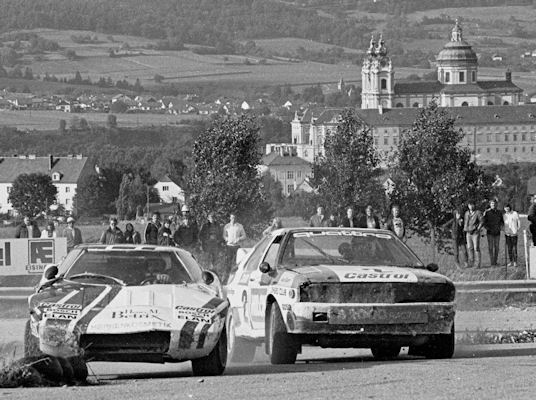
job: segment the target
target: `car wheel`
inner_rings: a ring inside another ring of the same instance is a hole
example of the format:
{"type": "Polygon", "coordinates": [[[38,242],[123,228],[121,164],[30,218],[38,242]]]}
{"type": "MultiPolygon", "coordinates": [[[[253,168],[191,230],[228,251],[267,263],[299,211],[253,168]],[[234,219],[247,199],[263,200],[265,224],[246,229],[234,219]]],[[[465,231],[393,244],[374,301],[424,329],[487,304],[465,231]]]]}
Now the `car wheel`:
{"type": "Polygon", "coordinates": [[[455,328],[453,323],[450,334],[441,334],[432,336],[429,341],[425,346],[423,353],[424,356],[429,359],[441,359],[452,358],[455,348],[455,328]]]}
{"type": "Polygon", "coordinates": [[[31,357],[38,356],[44,354],[40,351],[39,344],[39,340],[31,334],[30,320],[28,320],[25,325],[24,342],[24,357],[31,357]]]}
{"type": "Polygon", "coordinates": [[[220,337],[214,348],[207,356],[197,359],[191,360],[193,373],[194,376],[210,376],[221,375],[225,370],[227,359],[227,337],[225,327],[221,331],[220,337]]]}
{"type": "Polygon", "coordinates": [[[272,364],[293,364],[296,360],[298,352],[298,346],[291,334],[287,333],[286,327],[278,305],[275,303],[271,305],[269,321],[268,350],[269,357],[272,364]]]}
{"type": "Polygon", "coordinates": [[[231,362],[242,362],[246,363],[252,361],[255,355],[256,349],[256,344],[238,337],[236,337],[235,332],[234,322],[231,311],[229,315],[227,326],[228,331],[227,346],[227,359],[231,362]]]}
{"type": "Polygon", "coordinates": [[[382,360],[387,360],[394,359],[399,355],[401,348],[400,346],[388,345],[383,345],[385,346],[381,346],[373,347],[372,346],[371,351],[375,359],[382,360]]]}
{"type": "Polygon", "coordinates": [[[80,382],[85,382],[88,376],[88,369],[87,365],[85,361],[82,357],[72,357],[68,358],[68,362],[69,361],[71,365],[73,370],[74,380],[80,382]]]}

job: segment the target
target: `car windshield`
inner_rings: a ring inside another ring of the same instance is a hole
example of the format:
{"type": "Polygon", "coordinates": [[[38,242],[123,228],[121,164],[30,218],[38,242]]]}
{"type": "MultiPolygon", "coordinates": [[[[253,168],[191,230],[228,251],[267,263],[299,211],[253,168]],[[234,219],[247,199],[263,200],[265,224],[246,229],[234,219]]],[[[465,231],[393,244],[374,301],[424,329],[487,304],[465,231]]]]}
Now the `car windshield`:
{"type": "Polygon", "coordinates": [[[422,263],[401,241],[389,233],[371,232],[352,230],[331,230],[327,231],[309,231],[292,233],[286,243],[281,261],[282,265],[290,267],[295,266],[327,264],[334,264],[341,265],[394,266],[423,267],[422,263]]]}
{"type": "Polygon", "coordinates": [[[190,271],[180,260],[174,252],[139,251],[95,249],[86,249],[73,261],[64,276],[65,279],[82,279],[98,283],[119,283],[129,285],[138,285],[145,281],[152,281],[159,274],[165,274],[169,276],[169,283],[192,283],[198,274],[194,271],[190,271]]]}

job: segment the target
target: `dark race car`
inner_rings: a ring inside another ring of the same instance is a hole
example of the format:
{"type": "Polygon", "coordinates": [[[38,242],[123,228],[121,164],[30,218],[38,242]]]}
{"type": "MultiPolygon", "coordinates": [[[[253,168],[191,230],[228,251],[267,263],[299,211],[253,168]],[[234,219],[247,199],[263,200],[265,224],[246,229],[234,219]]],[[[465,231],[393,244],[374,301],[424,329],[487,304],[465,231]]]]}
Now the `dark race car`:
{"type": "Polygon", "coordinates": [[[326,347],[345,347],[370,348],[376,358],[393,358],[399,354],[401,347],[409,346],[410,354],[436,358],[450,358],[454,351],[455,287],[449,279],[435,272],[438,265],[432,264],[425,266],[405,244],[389,231],[366,229],[340,228],[295,228],[276,230],[262,240],[244,256],[226,289],[231,306],[228,323],[228,357],[239,362],[252,359],[257,344],[264,342],[272,363],[293,363],[304,344],[326,347]]]}
{"type": "Polygon", "coordinates": [[[162,247],[146,245],[84,245],[76,248],[57,266],[48,266],[35,294],[29,297],[30,316],[25,339],[25,352],[27,356],[43,353],[62,359],[147,362],[174,362],[191,360],[194,375],[211,375],[222,374],[226,365],[226,333],[225,322],[229,302],[223,299],[221,287],[217,276],[200,268],[190,253],[175,247],[162,247]]]}

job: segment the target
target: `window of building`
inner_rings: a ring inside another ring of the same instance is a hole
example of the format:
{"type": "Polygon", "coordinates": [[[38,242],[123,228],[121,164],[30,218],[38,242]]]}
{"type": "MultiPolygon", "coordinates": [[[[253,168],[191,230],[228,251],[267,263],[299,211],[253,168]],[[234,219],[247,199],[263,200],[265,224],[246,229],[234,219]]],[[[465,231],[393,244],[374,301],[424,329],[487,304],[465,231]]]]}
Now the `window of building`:
{"type": "Polygon", "coordinates": [[[522,141],[526,141],[526,133],[522,133],[522,141]]]}
{"type": "Polygon", "coordinates": [[[504,141],[507,142],[509,141],[509,134],[506,133],[504,136],[504,141]]]}
{"type": "Polygon", "coordinates": [[[476,71],[472,71],[472,75],[471,73],[472,78],[472,82],[476,82],[476,71]]]}
{"type": "Polygon", "coordinates": [[[65,202],[66,205],[69,205],[70,203],[70,199],[66,199],[65,202]]]}
{"type": "Polygon", "coordinates": [[[398,108],[402,108],[405,106],[401,103],[397,103],[396,106],[398,108]]]}
{"type": "Polygon", "coordinates": [[[388,139],[389,141],[388,137],[384,137],[384,145],[388,145],[388,139]]]}
{"type": "Polygon", "coordinates": [[[448,82],[446,83],[450,82],[450,72],[446,72],[445,75],[445,82],[448,82]]]}
{"type": "Polygon", "coordinates": [[[69,193],[70,191],[70,187],[65,187],[65,193],[69,193]]]}
{"type": "Polygon", "coordinates": [[[490,153],[490,148],[487,148],[487,153],[490,153]]]}
{"type": "Polygon", "coordinates": [[[464,102],[466,101],[462,102],[461,106],[465,107],[469,106],[468,102],[464,102]]]}
{"type": "Polygon", "coordinates": [[[397,137],[393,137],[393,143],[395,146],[398,145],[398,138],[397,137]]]}
{"type": "Polygon", "coordinates": [[[481,149],[479,147],[477,150],[478,155],[479,154],[481,153],[481,149]]]}
{"type": "Polygon", "coordinates": [[[417,108],[420,106],[418,102],[414,102],[416,103],[413,103],[412,107],[417,108]]]}
{"type": "Polygon", "coordinates": [[[302,171],[298,171],[296,172],[297,178],[301,178],[302,176],[302,171]]]}
{"type": "Polygon", "coordinates": [[[381,79],[381,89],[387,89],[387,80],[385,79],[381,79]]]}
{"type": "Polygon", "coordinates": [[[534,147],[531,147],[531,152],[534,152],[534,147]]]}
{"type": "Polygon", "coordinates": [[[509,102],[508,101],[504,101],[503,104],[504,105],[509,105],[509,102]]]}
{"type": "Polygon", "coordinates": [[[379,144],[379,140],[378,137],[374,137],[374,145],[378,146],[377,145],[379,144]]]}
{"type": "Polygon", "coordinates": [[[162,191],[169,191],[169,186],[162,186],[162,191]]]}
{"type": "Polygon", "coordinates": [[[287,171],[287,179],[294,179],[294,171],[287,171]]]}
{"type": "Polygon", "coordinates": [[[497,133],[496,136],[496,141],[499,142],[500,142],[500,136],[501,138],[500,134],[497,133]]]}
{"type": "MultiPolygon", "coordinates": [[[[487,104],[489,106],[493,106],[494,105],[493,101],[488,101],[487,104]]],[[[488,128],[489,130],[489,127],[488,128]]]]}
{"type": "Polygon", "coordinates": [[[289,193],[289,194],[294,191],[294,185],[292,184],[288,185],[287,186],[287,193],[289,193]]]}
{"type": "Polygon", "coordinates": [[[489,134],[487,134],[487,142],[491,142],[492,140],[491,135],[489,134]]]}
{"type": "Polygon", "coordinates": [[[459,82],[465,82],[465,72],[461,71],[459,73],[459,82]]]}
{"type": "Polygon", "coordinates": [[[522,148],[522,152],[525,152],[526,148],[523,146],[522,148]]]}
{"type": "Polygon", "coordinates": [[[517,148],[515,146],[513,149],[513,152],[517,152],[517,148]]]}
{"type": "Polygon", "coordinates": [[[505,147],[505,148],[504,152],[507,153],[508,151],[508,147],[505,147]]]}
{"type": "Polygon", "coordinates": [[[518,139],[518,137],[516,133],[514,133],[513,136],[513,141],[517,141],[518,139]]]}
{"type": "Polygon", "coordinates": [[[500,152],[499,151],[499,148],[496,148],[496,153],[500,152]]]}
{"type": "Polygon", "coordinates": [[[13,187],[10,186],[6,187],[7,194],[8,193],[10,193],[12,188],[13,187]]]}
{"type": "Polygon", "coordinates": [[[56,172],[55,171],[52,175],[52,180],[55,181],[59,181],[61,176],[60,177],[60,173],[56,172]]]}

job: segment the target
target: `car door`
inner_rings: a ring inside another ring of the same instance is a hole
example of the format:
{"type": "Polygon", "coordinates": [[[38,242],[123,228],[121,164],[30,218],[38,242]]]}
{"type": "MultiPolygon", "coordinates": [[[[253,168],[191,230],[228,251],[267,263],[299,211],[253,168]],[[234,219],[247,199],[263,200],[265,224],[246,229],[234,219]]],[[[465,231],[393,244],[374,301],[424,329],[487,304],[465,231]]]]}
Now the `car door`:
{"type": "MultiPolygon", "coordinates": [[[[264,332],[267,290],[272,283],[274,275],[270,274],[262,273],[258,267],[250,275],[251,304],[250,308],[251,312],[250,319],[253,329],[264,332]]],[[[277,269],[280,250],[280,245],[283,238],[283,234],[274,238],[267,249],[263,254],[262,258],[257,265],[259,265],[263,262],[267,262],[273,269],[277,269]]]]}

